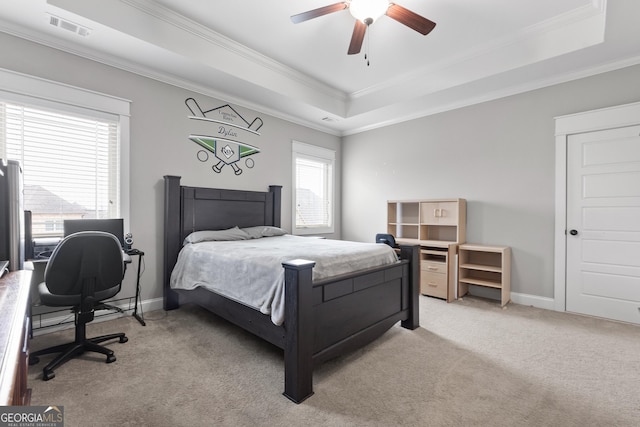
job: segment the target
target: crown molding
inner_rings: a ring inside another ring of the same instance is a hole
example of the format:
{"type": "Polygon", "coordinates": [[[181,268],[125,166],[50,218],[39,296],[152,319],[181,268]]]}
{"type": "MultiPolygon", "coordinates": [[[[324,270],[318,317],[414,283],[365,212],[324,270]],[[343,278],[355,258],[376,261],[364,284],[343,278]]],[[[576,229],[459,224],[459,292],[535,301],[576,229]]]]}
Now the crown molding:
{"type": "Polygon", "coordinates": [[[119,0],[123,3],[139,11],[164,22],[216,46],[224,49],[249,61],[258,66],[271,70],[287,79],[294,80],[315,91],[319,91],[345,103],[348,98],[346,93],[323,83],[305,74],[291,68],[206,27],[169,9],[164,6],[148,0],[119,0]]]}
{"type": "Polygon", "coordinates": [[[606,0],[592,0],[592,5],[585,5],[522,29],[518,32],[507,37],[500,38],[452,56],[424,67],[418,68],[396,76],[394,78],[349,94],[349,98],[353,101],[368,96],[372,96],[379,92],[392,90],[401,85],[406,85],[421,78],[425,75],[443,71],[480,57],[486,56],[535,37],[539,37],[550,32],[560,30],[568,26],[591,18],[599,14],[606,15],[606,0]]]}
{"type": "Polygon", "coordinates": [[[0,31],[19,38],[111,67],[157,81],[237,105],[261,113],[315,130],[336,136],[341,136],[341,132],[336,130],[269,107],[208,86],[198,84],[186,79],[167,73],[163,73],[153,68],[147,67],[107,54],[100,53],[90,48],[86,48],[75,43],[51,37],[37,31],[25,30],[23,26],[19,28],[0,20],[0,31]]]}
{"type": "MultiPolygon", "coordinates": [[[[465,97],[448,103],[426,105],[430,95],[421,95],[411,100],[405,100],[414,108],[404,108],[401,103],[393,103],[349,117],[317,110],[317,117],[306,119],[295,111],[296,100],[292,98],[293,106],[286,111],[280,111],[275,103],[267,105],[245,96],[224,92],[219,84],[216,88],[180,76],[96,50],[49,34],[8,23],[0,19],[0,31],[42,45],[118,69],[224,101],[295,124],[336,136],[347,136],[472,105],[489,101],[634,65],[640,64],[640,57],[611,61],[595,66],[554,76],[465,97]],[[339,119],[328,127],[320,119],[325,116],[339,119]],[[383,116],[382,111],[394,111],[402,113],[397,119],[394,114],[386,114],[380,121],[373,118],[383,116]],[[355,123],[372,123],[360,126],[355,123]]],[[[352,96],[336,90],[273,60],[155,3],[145,0],[117,0],[146,14],[154,19],[159,20],[244,58],[248,58],[259,67],[275,71],[285,78],[299,82],[312,89],[338,97],[341,103],[352,96]]],[[[591,6],[587,5],[530,27],[522,31],[516,39],[525,39],[533,34],[543,33],[605,13],[607,0],[593,0],[591,6]]],[[[382,89],[398,87],[400,81],[421,76],[425,69],[431,70],[435,67],[445,68],[462,60],[466,60],[485,51],[475,49],[473,54],[466,52],[451,61],[437,63],[421,70],[408,73],[388,84],[378,85],[372,95],[382,89]]],[[[493,41],[483,46],[488,52],[518,42],[512,38],[493,41]]],[[[368,90],[354,92],[359,96],[369,95],[368,90]]],[[[446,89],[437,92],[446,96],[446,89]]]]}
{"type": "Polygon", "coordinates": [[[375,124],[353,128],[342,133],[343,137],[377,129],[425,117],[479,104],[556,85],[590,77],[640,64],[640,56],[630,58],[626,58],[621,60],[616,60],[580,70],[568,72],[544,79],[539,79],[535,81],[529,81],[525,84],[513,85],[509,87],[487,92],[479,96],[471,96],[452,103],[440,105],[436,107],[418,110],[411,113],[402,115],[395,119],[381,121],[377,121],[375,124]]]}

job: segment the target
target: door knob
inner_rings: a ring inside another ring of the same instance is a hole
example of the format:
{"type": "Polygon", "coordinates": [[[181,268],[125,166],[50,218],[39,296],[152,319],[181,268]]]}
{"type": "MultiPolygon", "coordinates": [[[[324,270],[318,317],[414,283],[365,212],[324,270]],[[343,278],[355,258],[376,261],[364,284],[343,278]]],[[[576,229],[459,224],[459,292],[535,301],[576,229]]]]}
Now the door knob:
{"type": "Polygon", "coordinates": [[[574,229],[571,229],[569,233],[574,236],[578,234],[578,231],[574,229]]]}

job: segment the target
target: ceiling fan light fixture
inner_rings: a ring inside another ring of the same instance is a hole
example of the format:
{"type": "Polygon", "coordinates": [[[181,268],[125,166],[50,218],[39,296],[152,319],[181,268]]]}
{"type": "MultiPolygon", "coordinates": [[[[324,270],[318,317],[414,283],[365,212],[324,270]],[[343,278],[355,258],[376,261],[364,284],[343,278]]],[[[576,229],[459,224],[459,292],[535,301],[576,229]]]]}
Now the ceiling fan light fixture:
{"type": "Polygon", "coordinates": [[[352,0],[350,3],[349,10],[352,16],[362,22],[368,25],[374,22],[380,17],[386,14],[390,4],[388,0],[352,0]]]}
{"type": "MultiPolygon", "coordinates": [[[[352,55],[360,53],[365,36],[369,34],[368,27],[380,17],[384,15],[402,24],[423,35],[426,35],[432,31],[436,25],[436,23],[414,12],[388,0],[345,0],[345,1],[314,9],[291,16],[291,21],[296,24],[312,19],[349,9],[350,13],[355,19],[354,27],[347,54],[352,55]]],[[[365,57],[368,65],[368,46],[365,57]]]]}

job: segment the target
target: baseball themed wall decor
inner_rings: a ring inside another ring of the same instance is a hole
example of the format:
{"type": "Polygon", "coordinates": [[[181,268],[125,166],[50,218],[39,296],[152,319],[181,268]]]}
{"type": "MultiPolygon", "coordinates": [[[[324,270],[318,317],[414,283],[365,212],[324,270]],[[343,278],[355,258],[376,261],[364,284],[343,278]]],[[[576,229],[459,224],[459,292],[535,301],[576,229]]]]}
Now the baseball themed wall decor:
{"type": "Polygon", "coordinates": [[[190,134],[189,139],[205,149],[197,152],[197,158],[202,162],[208,161],[211,152],[217,161],[212,167],[214,172],[221,173],[225,165],[229,165],[237,176],[243,171],[238,164],[245,157],[245,166],[251,169],[254,165],[254,160],[246,158],[261,151],[258,147],[239,140],[244,132],[254,135],[260,136],[259,130],[263,124],[262,118],[257,117],[250,123],[228,104],[205,111],[201,109],[195,98],[189,98],[184,101],[191,113],[188,119],[210,123],[215,131],[215,135],[190,134]]]}

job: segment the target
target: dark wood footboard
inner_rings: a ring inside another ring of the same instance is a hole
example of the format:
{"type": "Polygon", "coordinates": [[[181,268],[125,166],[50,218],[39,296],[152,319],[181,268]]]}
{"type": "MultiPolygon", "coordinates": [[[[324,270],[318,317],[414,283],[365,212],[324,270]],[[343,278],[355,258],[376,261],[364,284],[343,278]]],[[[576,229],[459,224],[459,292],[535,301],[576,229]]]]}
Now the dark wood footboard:
{"type": "Polygon", "coordinates": [[[298,404],[313,394],[312,381],[313,368],[323,362],[361,347],[376,339],[399,321],[403,327],[413,330],[419,326],[419,310],[418,306],[419,288],[419,247],[405,246],[401,248],[401,263],[369,269],[313,283],[311,279],[314,261],[295,260],[283,264],[285,271],[285,325],[286,337],[284,350],[285,360],[285,388],[284,395],[298,404]]]}
{"type": "Polygon", "coordinates": [[[184,303],[195,303],[283,349],[285,364],[285,396],[298,404],[313,394],[312,379],[313,368],[324,361],[361,347],[377,338],[399,321],[404,328],[413,329],[419,327],[419,246],[401,246],[399,263],[354,272],[314,283],[312,279],[313,261],[292,260],[283,264],[285,271],[285,323],[280,327],[272,323],[270,317],[244,305],[201,288],[188,291],[170,289],[170,276],[184,238],[193,231],[228,228],[236,225],[243,227],[258,225],[280,226],[280,186],[271,186],[269,192],[226,190],[180,186],[180,177],[165,176],[164,308],[168,310],[177,308],[184,303]]]}

